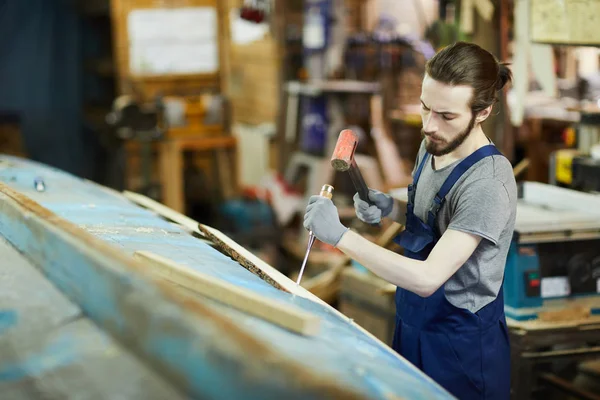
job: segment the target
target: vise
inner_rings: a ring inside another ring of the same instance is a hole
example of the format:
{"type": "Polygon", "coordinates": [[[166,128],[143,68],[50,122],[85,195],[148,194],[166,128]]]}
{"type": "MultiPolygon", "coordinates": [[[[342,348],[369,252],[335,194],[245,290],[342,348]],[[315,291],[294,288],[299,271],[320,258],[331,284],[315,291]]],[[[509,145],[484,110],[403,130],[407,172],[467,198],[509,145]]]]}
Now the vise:
{"type": "Polygon", "coordinates": [[[535,182],[525,182],[520,184],[515,227],[513,238],[506,262],[504,290],[505,312],[507,317],[517,320],[536,319],[541,311],[558,311],[572,307],[583,307],[593,314],[600,314],[600,195],[592,194],[535,182]]]}

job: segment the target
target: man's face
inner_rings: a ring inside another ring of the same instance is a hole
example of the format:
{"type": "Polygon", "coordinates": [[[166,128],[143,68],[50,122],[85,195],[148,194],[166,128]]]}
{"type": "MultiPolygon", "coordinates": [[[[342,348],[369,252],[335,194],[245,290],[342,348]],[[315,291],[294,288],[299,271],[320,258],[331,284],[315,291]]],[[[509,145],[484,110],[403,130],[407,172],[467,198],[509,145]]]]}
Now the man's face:
{"type": "Polygon", "coordinates": [[[473,89],[468,86],[451,86],[435,80],[425,74],[422,86],[421,101],[422,133],[425,138],[426,150],[434,156],[441,156],[451,152],[461,145],[471,132],[475,123],[475,118],[469,106],[473,89]]]}

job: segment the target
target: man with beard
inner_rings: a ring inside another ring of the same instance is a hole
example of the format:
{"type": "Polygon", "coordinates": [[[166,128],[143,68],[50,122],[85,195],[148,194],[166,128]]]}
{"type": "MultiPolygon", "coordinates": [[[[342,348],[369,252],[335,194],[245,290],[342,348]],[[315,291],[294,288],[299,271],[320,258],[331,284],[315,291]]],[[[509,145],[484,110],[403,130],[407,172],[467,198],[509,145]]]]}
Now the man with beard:
{"type": "Polygon", "coordinates": [[[306,210],[304,226],[320,240],[336,247],[368,269],[396,286],[396,325],[392,348],[460,399],[508,399],[510,390],[510,349],[504,312],[503,291],[504,268],[515,224],[517,189],[510,162],[500,153],[484,133],[481,124],[490,115],[498,93],[512,77],[509,69],[476,44],[458,42],[441,50],[427,62],[420,99],[424,138],[413,171],[413,183],[408,187],[408,204],[401,204],[386,194],[371,189],[368,196],[376,204],[370,206],[355,195],[355,208],[359,219],[373,224],[387,216],[407,226],[395,240],[403,249],[403,255],[382,248],[341,225],[336,208],[330,200],[315,195],[311,198],[306,210]]]}

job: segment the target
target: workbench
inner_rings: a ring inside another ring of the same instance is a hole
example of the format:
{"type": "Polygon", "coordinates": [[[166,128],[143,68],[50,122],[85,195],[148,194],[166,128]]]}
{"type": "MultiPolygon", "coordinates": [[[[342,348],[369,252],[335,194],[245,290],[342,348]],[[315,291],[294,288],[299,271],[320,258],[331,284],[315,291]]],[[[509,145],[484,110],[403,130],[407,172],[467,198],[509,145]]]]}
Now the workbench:
{"type": "Polygon", "coordinates": [[[511,385],[513,399],[531,399],[531,394],[541,386],[550,387],[555,391],[559,390],[567,394],[573,395],[579,398],[598,399],[600,395],[586,397],[586,393],[569,382],[551,373],[539,368],[545,364],[558,361],[582,361],[596,359],[600,360],[600,315],[579,320],[547,322],[535,320],[531,321],[518,321],[507,318],[511,347],[512,370],[511,385]]]}
{"type": "Polygon", "coordinates": [[[174,399],[185,398],[268,399],[334,398],[355,399],[448,399],[452,396],[371,334],[218,231],[190,219],[139,195],[120,193],[38,163],[4,155],[0,159],[0,256],[4,260],[0,267],[0,391],[3,399],[21,399],[85,397],[107,399],[174,399]],[[155,276],[152,265],[134,257],[144,251],[171,262],[174,269],[192,276],[206,276],[230,286],[231,293],[223,292],[223,298],[207,297],[185,287],[186,282],[155,276]],[[311,329],[300,332],[246,310],[223,303],[236,290],[267,302],[260,303],[301,321],[312,321],[311,329]]]}
{"type": "Polygon", "coordinates": [[[507,257],[504,286],[504,297],[511,347],[512,374],[511,385],[513,399],[530,399],[533,393],[545,389],[586,399],[598,399],[578,388],[557,373],[562,372],[548,367],[553,363],[578,362],[591,359],[600,359],[600,296],[598,283],[593,272],[581,273],[581,265],[592,262],[598,254],[598,245],[600,238],[600,197],[590,194],[535,182],[523,182],[520,186],[513,240],[507,257]],[[575,265],[572,260],[580,260],[575,265]]]}

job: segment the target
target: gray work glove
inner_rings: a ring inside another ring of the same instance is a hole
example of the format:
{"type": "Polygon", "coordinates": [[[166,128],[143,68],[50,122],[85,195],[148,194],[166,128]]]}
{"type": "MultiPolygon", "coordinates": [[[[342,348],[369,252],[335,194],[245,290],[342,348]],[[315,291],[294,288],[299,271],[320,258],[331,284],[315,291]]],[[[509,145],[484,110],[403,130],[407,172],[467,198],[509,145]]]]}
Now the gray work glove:
{"type": "Polygon", "coordinates": [[[307,230],[312,231],[316,238],[323,242],[331,245],[335,247],[338,243],[343,235],[349,228],[345,227],[340,221],[337,209],[331,200],[321,196],[311,196],[306,211],[304,219],[304,226],[307,230]]]}
{"type": "Polygon", "coordinates": [[[376,205],[370,205],[367,202],[360,199],[358,192],[353,196],[356,214],[361,221],[371,224],[376,224],[380,222],[382,218],[388,215],[392,212],[394,202],[392,197],[379,191],[373,189],[369,189],[369,199],[376,205]]]}

